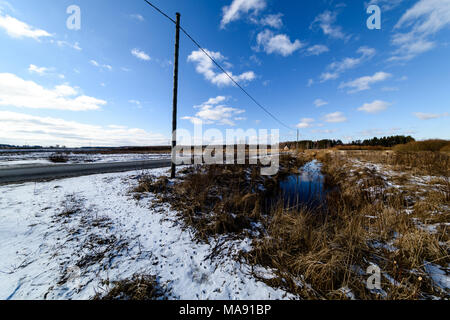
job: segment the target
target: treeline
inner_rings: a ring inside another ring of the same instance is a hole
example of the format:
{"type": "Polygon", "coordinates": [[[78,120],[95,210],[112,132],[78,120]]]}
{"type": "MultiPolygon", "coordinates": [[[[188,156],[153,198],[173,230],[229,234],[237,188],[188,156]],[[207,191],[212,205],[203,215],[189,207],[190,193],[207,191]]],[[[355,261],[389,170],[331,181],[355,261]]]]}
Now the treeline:
{"type": "Polygon", "coordinates": [[[322,140],[316,141],[309,140],[295,141],[283,143],[280,144],[281,148],[285,148],[286,146],[291,149],[299,148],[302,149],[324,149],[331,148],[344,145],[344,143],[340,140],[331,140],[326,139],[322,140]]]}
{"type": "Polygon", "coordinates": [[[43,149],[43,147],[41,146],[30,146],[26,145],[24,146],[20,146],[4,144],[0,144],[0,149],[43,149]]]}
{"type": "Polygon", "coordinates": [[[415,142],[414,138],[410,136],[388,136],[390,137],[386,137],[378,138],[376,137],[372,139],[362,140],[364,141],[360,140],[353,141],[350,145],[361,146],[371,146],[390,147],[388,148],[393,147],[397,145],[406,144],[411,142],[415,142]]]}
{"type": "Polygon", "coordinates": [[[337,147],[349,146],[362,147],[374,147],[391,148],[397,145],[405,144],[415,142],[414,138],[410,136],[388,136],[390,137],[375,138],[363,140],[357,140],[350,143],[345,144],[340,140],[331,140],[327,139],[316,141],[309,140],[295,141],[286,142],[281,144],[281,148],[285,148],[286,146],[290,149],[300,148],[301,149],[327,149],[337,147]]]}

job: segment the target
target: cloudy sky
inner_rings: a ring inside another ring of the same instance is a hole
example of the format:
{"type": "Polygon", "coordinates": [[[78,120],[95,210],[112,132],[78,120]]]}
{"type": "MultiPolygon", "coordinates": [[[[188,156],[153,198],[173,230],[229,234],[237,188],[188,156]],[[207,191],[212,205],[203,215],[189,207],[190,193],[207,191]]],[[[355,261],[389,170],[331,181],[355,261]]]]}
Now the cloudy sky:
{"type": "MultiPolygon", "coordinates": [[[[344,1],[322,0],[315,1],[267,0],[154,0],[155,4],[173,16],[177,10],[182,13],[182,24],[234,78],[260,102],[291,129],[283,127],[260,109],[237,88],[185,36],[181,37],[180,62],[179,127],[192,131],[194,124],[202,122],[207,128],[279,129],[282,140],[295,139],[297,127],[303,139],[337,138],[348,140],[395,134],[410,134],[417,138],[450,138],[450,0],[360,0],[344,1]],[[381,30],[368,30],[366,22],[370,15],[365,11],[371,3],[381,7],[382,21],[381,30]]],[[[100,145],[109,146],[169,144],[171,117],[174,26],[142,1],[72,0],[20,0],[7,2],[0,0],[0,143],[79,146],[100,145]],[[67,9],[72,4],[81,8],[81,30],[67,29],[67,9]]]]}

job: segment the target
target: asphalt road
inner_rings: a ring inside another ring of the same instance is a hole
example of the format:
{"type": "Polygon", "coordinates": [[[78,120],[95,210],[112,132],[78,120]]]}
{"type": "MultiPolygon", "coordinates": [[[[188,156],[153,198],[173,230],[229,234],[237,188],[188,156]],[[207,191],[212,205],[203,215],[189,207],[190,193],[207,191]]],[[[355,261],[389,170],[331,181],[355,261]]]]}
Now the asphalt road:
{"type": "Polygon", "coordinates": [[[140,161],[113,163],[75,164],[66,164],[46,166],[40,165],[29,167],[5,169],[0,169],[0,184],[25,182],[34,181],[43,181],[55,179],[73,177],[96,174],[120,172],[170,167],[171,163],[171,160],[152,160],[150,161],[140,161]]]}

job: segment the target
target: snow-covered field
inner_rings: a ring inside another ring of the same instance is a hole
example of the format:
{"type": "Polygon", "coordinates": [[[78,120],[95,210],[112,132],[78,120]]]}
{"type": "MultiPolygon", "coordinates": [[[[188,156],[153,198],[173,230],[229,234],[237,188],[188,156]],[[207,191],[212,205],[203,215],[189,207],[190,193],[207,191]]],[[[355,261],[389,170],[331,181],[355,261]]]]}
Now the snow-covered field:
{"type": "MultiPolygon", "coordinates": [[[[106,174],[74,178],[49,182],[0,186],[0,299],[90,299],[97,293],[104,293],[108,288],[104,281],[115,281],[129,278],[135,274],[156,275],[160,283],[168,288],[171,299],[274,299],[293,298],[283,291],[274,289],[256,280],[249,275],[249,266],[237,262],[229,255],[211,261],[207,258],[214,245],[200,244],[192,241],[192,230],[183,229],[174,212],[167,207],[150,208],[152,196],[137,201],[130,192],[142,172],[130,172],[118,174],[106,174]]],[[[250,241],[228,243],[231,251],[248,250],[250,241]]],[[[167,168],[147,171],[154,175],[167,174],[167,168]]],[[[268,271],[260,270],[267,278],[272,274],[268,271]]]]}
{"type": "MultiPolygon", "coordinates": [[[[170,154],[79,154],[69,153],[67,154],[69,161],[66,163],[99,163],[122,162],[134,161],[153,160],[170,158],[170,154]]],[[[12,153],[0,153],[0,169],[19,167],[34,165],[58,165],[49,161],[49,157],[56,152],[38,152],[16,153],[10,152],[12,153]]]]}

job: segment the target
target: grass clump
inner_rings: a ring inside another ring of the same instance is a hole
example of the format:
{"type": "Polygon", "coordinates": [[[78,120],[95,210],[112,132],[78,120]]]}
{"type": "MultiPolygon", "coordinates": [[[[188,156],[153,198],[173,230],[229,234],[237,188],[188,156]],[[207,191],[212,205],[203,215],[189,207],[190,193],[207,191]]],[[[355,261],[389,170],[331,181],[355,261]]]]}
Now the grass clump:
{"type": "Polygon", "coordinates": [[[450,153],[450,143],[447,144],[447,145],[441,148],[441,152],[443,152],[450,153]]]}
{"type": "Polygon", "coordinates": [[[133,190],[133,192],[138,193],[150,193],[148,192],[160,194],[158,193],[163,193],[169,190],[170,186],[170,182],[168,178],[165,176],[161,176],[163,177],[156,178],[152,176],[143,176],[139,181],[139,183],[137,187],[133,190]]]}
{"type": "Polygon", "coordinates": [[[94,298],[94,300],[128,300],[137,301],[160,300],[167,300],[167,291],[159,285],[159,284],[155,276],[135,275],[130,279],[109,283],[108,281],[104,281],[104,285],[110,286],[112,283],[112,288],[104,295],[97,294],[94,298]]]}

